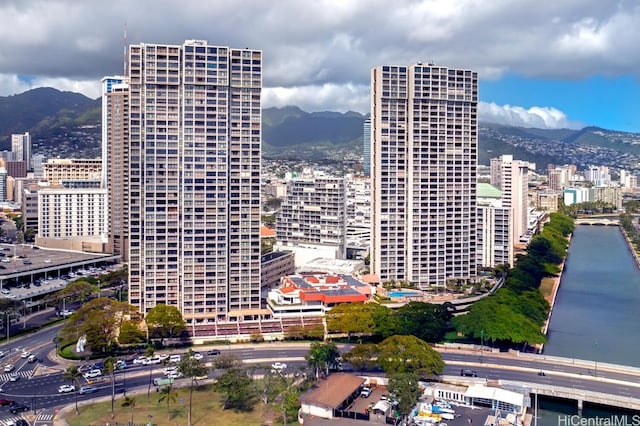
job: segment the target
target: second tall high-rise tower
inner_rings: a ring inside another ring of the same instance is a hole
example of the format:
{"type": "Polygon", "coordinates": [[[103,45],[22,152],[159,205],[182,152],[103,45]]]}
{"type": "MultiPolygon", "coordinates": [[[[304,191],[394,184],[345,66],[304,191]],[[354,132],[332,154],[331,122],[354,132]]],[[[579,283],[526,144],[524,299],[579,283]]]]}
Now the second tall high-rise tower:
{"type": "Polygon", "coordinates": [[[476,276],[476,212],[477,118],[478,84],[477,72],[420,63],[408,66],[385,65],[374,68],[371,73],[372,197],[373,203],[371,270],[383,281],[406,281],[417,285],[421,288],[444,287],[448,280],[469,279],[476,276]]]}

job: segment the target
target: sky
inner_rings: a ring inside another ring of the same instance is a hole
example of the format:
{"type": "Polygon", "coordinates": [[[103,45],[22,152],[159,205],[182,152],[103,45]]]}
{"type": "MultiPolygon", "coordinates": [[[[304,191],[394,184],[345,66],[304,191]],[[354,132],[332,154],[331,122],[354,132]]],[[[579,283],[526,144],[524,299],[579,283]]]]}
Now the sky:
{"type": "Polygon", "coordinates": [[[0,96],[8,96],[41,86],[82,93],[92,98],[100,97],[100,80],[103,76],[123,74],[125,44],[154,43],[181,44],[188,39],[206,40],[213,45],[263,50],[263,107],[297,106],[306,111],[345,111],[369,112],[370,69],[379,65],[409,65],[421,61],[479,72],[479,121],[539,128],[580,128],[591,124],[611,130],[640,132],[640,30],[640,3],[636,0],[488,0],[110,0],[0,0],[0,96]]]}

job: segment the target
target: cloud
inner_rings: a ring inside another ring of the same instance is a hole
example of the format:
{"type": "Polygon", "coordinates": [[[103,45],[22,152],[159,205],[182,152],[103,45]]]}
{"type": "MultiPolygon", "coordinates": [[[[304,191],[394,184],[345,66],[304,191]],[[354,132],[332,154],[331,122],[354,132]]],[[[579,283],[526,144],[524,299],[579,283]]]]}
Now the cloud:
{"type": "Polygon", "coordinates": [[[479,102],[478,110],[479,120],[485,122],[531,128],[538,128],[555,129],[559,128],[580,129],[586,126],[585,124],[569,120],[565,113],[555,108],[549,107],[540,107],[536,106],[526,109],[518,106],[504,105],[501,106],[494,103],[479,102]]]}
{"type": "MultiPolygon", "coordinates": [[[[619,76],[623,75],[640,76],[640,15],[640,4],[634,1],[571,0],[533,3],[527,0],[396,0],[391,3],[385,0],[269,0],[216,1],[182,0],[179,4],[172,0],[82,0],[3,0],[0,5],[3,24],[0,28],[0,83],[1,94],[18,93],[24,86],[15,76],[29,76],[32,85],[52,82],[67,90],[77,86],[89,97],[97,97],[102,76],[122,73],[125,23],[127,44],[148,43],[180,44],[186,39],[202,39],[218,45],[258,48],[264,51],[264,82],[266,101],[274,104],[290,100],[319,109],[352,109],[366,113],[370,69],[381,64],[409,64],[419,61],[432,61],[443,65],[478,70],[481,79],[500,79],[504,74],[551,80],[580,80],[596,75],[619,76]]],[[[554,112],[550,109],[530,114],[540,117],[543,123],[553,123],[554,112]]]]}

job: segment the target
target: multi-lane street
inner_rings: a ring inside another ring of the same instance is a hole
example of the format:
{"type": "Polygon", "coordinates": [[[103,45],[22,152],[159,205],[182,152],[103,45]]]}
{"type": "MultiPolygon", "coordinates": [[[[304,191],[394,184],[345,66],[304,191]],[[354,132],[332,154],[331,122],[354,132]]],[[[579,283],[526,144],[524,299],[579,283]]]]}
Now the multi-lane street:
{"type": "MultiPolygon", "coordinates": [[[[640,388],[637,371],[602,367],[597,370],[571,360],[564,362],[531,356],[524,358],[511,354],[480,354],[476,352],[448,350],[441,352],[446,364],[444,375],[460,377],[460,369],[471,369],[477,373],[476,381],[493,380],[504,380],[546,385],[600,392],[640,399],[640,388]]],[[[58,331],[57,326],[0,346],[6,355],[0,359],[0,399],[17,401],[29,406],[29,412],[12,414],[7,406],[0,406],[0,422],[23,416],[39,419],[37,424],[45,424],[52,419],[56,411],[65,406],[74,403],[76,395],[72,392],[59,394],[58,388],[65,383],[63,375],[66,364],[50,355],[54,348],[53,338],[58,331]],[[41,362],[29,363],[27,358],[21,358],[24,351],[34,354],[41,362]],[[14,365],[15,370],[5,373],[1,372],[8,363],[14,365]],[[15,381],[10,380],[10,374],[16,374],[20,377],[15,381]]],[[[307,365],[304,358],[309,348],[304,344],[266,343],[254,345],[234,345],[219,347],[222,354],[232,354],[247,364],[260,365],[269,370],[274,361],[286,363],[285,374],[294,372],[307,365]]],[[[126,368],[115,375],[115,387],[118,394],[137,388],[147,389],[149,383],[149,369],[153,378],[164,378],[161,364],[150,366],[133,364],[130,356],[126,368]]],[[[78,396],[79,401],[112,395],[112,387],[109,378],[102,377],[94,380],[92,384],[97,388],[96,392],[78,396]]],[[[204,355],[204,362],[208,363],[217,355],[204,355]]],[[[82,367],[87,367],[95,361],[80,362],[82,367]]],[[[81,378],[80,385],[86,385],[88,380],[81,378]]],[[[342,352],[348,350],[348,346],[341,345],[342,352]]],[[[350,365],[344,364],[345,371],[350,371],[350,365]]],[[[374,371],[366,373],[375,375],[383,373],[374,371]]],[[[204,354],[208,348],[197,348],[204,354]]],[[[217,372],[211,371],[209,376],[213,378],[217,372]]]]}

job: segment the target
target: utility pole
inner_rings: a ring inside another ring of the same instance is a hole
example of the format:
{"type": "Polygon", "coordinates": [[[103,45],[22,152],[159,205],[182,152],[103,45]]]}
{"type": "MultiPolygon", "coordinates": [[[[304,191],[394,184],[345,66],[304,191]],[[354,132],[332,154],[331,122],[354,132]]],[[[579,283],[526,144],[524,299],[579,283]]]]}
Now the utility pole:
{"type": "Polygon", "coordinates": [[[481,332],[481,336],[480,361],[481,365],[483,363],[483,359],[484,343],[484,331],[482,328],[481,332]]]}

